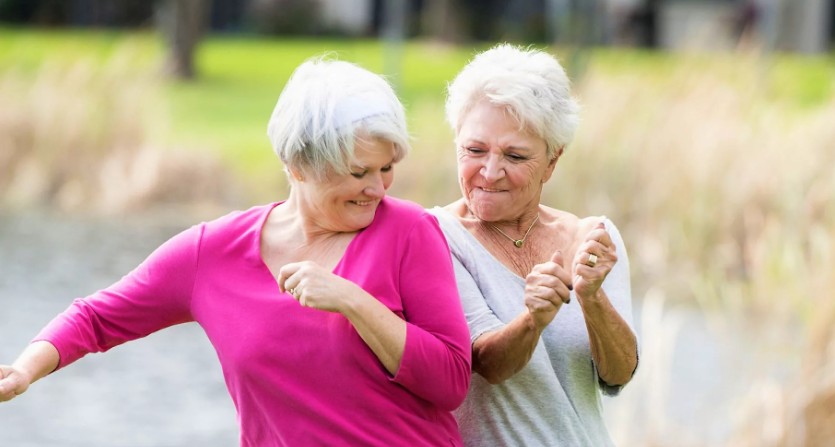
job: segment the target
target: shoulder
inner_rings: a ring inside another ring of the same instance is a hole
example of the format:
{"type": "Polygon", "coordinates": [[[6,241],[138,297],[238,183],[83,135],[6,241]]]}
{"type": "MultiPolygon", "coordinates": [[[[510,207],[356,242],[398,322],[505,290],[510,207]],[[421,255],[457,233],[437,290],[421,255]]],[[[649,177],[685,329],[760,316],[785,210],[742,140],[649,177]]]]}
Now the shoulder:
{"type": "Polygon", "coordinates": [[[262,224],[269,212],[278,204],[274,203],[270,204],[254,206],[246,210],[236,210],[228,213],[215,219],[208,221],[202,223],[208,231],[233,231],[255,226],[262,224]]]}
{"type": "Polygon", "coordinates": [[[248,209],[232,211],[227,214],[212,220],[204,222],[198,225],[202,232],[202,245],[217,248],[231,244],[248,244],[258,240],[263,225],[270,212],[278,203],[254,206],[248,209]]]}
{"type": "Polygon", "coordinates": [[[542,222],[549,226],[558,227],[561,233],[569,235],[573,235],[574,239],[581,239],[598,225],[601,221],[608,231],[617,233],[617,228],[613,222],[606,216],[592,216],[580,217],[566,211],[560,210],[545,206],[542,206],[543,213],[542,222]]]}
{"type": "Polygon", "coordinates": [[[386,196],[383,199],[378,209],[378,213],[380,213],[380,217],[408,219],[418,219],[428,214],[428,213],[424,208],[417,204],[407,200],[386,196]]]}
{"type": "Polygon", "coordinates": [[[428,231],[440,233],[438,221],[435,216],[416,203],[406,200],[386,196],[379,205],[373,222],[367,229],[369,233],[374,234],[386,235],[397,239],[408,238],[413,234],[428,231]]]}

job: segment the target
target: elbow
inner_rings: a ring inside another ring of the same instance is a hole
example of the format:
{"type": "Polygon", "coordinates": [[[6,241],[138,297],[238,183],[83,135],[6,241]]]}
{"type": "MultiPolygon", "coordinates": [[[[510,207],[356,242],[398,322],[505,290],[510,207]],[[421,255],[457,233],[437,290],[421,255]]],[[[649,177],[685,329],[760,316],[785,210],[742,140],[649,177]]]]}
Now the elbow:
{"type": "Polygon", "coordinates": [[[474,358],[473,367],[473,371],[477,373],[487,381],[490,385],[497,385],[502,383],[514,376],[519,371],[498,367],[491,367],[480,362],[476,362],[474,358]]]}
{"type": "Polygon", "coordinates": [[[602,371],[598,370],[598,376],[606,385],[614,387],[622,387],[629,383],[633,378],[638,366],[638,358],[637,354],[632,360],[618,368],[610,369],[606,371],[602,371]]]}
{"type": "Polygon", "coordinates": [[[602,376],[599,378],[607,385],[613,387],[621,387],[626,385],[631,381],[632,375],[630,374],[620,374],[616,375],[602,376]]]}
{"type": "Polygon", "coordinates": [[[457,371],[451,387],[448,388],[446,392],[436,396],[434,400],[435,405],[441,410],[450,412],[455,410],[464,402],[469,390],[471,379],[470,363],[466,361],[466,367],[457,371]]]}

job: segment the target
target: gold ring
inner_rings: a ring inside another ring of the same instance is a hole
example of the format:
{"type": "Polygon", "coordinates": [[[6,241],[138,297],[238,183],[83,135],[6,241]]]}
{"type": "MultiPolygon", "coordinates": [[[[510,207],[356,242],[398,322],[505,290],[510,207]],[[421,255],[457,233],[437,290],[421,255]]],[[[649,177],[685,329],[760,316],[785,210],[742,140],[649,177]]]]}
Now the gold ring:
{"type": "Polygon", "coordinates": [[[290,288],[292,289],[288,289],[287,292],[294,296],[296,296],[295,288],[290,288]]]}
{"type": "Polygon", "coordinates": [[[591,267],[595,267],[597,263],[598,257],[594,254],[589,254],[588,265],[591,267]]]}

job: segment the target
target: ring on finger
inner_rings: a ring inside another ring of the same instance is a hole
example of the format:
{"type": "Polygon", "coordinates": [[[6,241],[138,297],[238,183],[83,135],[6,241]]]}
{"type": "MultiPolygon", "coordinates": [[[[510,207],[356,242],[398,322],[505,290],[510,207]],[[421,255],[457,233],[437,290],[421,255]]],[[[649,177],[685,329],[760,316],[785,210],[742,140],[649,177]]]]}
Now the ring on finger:
{"type": "Polygon", "coordinates": [[[587,265],[591,267],[595,267],[597,263],[598,259],[598,257],[594,254],[589,254],[587,265]]]}

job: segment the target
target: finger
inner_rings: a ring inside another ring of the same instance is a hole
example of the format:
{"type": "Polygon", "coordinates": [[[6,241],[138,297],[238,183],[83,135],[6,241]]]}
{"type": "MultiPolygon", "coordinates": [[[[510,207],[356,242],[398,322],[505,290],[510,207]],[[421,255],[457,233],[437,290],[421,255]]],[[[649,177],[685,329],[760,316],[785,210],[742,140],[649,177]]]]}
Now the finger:
{"type": "Polygon", "coordinates": [[[555,303],[550,300],[542,298],[543,297],[532,295],[534,296],[528,296],[525,300],[525,304],[531,312],[546,312],[555,310],[559,306],[560,300],[555,303]]]}
{"type": "Polygon", "coordinates": [[[10,400],[12,398],[18,393],[15,392],[16,384],[11,377],[13,370],[9,367],[3,365],[0,369],[0,401],[10,400]]]}
{"type": "Polygon", "coordinates": [[[301,267],[302,263],[288,263],[281,267],[277,276],[276,280],[279,286],[280,291],[283,293],[288,289],[294,287],[294,285],[288,285],[287,280],[297,272],[301,267]]]}
{"type": "Polygon", "coordinates": [[[609,233],[601,223],[594,229],[587,234],[586,241],[595,241],[607,248],[614,248],[614,245],[612,241],[609,233]]]}

